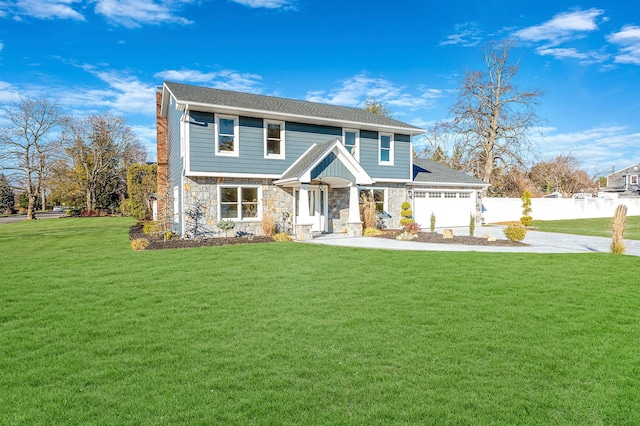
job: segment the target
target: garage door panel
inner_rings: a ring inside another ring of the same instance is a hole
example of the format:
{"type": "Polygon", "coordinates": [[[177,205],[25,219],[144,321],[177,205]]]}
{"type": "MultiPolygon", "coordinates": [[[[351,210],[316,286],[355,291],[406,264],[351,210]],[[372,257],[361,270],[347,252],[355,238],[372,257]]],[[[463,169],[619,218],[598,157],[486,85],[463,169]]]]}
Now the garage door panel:
{"type": "Polygon", "coordinates": [[[475,213],[475,197],[473,193],[466,192],[441,192],[415,191],[413,203],[414,217],[417,223],[424,229],[429,229],[431,214],[434,213],[436,217],[436,227],[445,227],[468,226],[470,214],[475,213]],[[460,198],[462,194],[468,194],[469,198],[460,198]],[[448,197],[443,196],[449,193],[448,197]]]}

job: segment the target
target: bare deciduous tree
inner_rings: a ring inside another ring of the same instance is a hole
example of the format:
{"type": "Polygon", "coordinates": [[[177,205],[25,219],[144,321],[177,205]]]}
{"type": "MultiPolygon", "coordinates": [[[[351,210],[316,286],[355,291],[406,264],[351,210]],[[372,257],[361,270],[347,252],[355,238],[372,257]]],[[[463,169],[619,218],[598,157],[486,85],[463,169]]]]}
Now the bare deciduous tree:
{"type": "Polygon", "coordinates": [[[368,97],[364,102],[364,107],[363,109],[369,112],[391,118],[392,114],[386,105],[380,101],[377,100],[373,97],[368,97]]]}
{"type": "Polygon", "coordinates": [[[56,141],[53,137],[55,130],[60,123],[60,111],[56,103],[44,98],[36,99],[24,98],[17,102],[9,104],[4,107],[4,112],[7,124],[0,129],[0,163],[5,170],[13,170],[16,174],[15,178],[28,196],[27,220],[35,219],[34,209],[38,196],[42,196],[42,208],[45,204],[44,185],[48,170],[50,154],[56,149],[56,141]]]}
{"type": "Polygon", "coordinates": [[[543,93],[539,90],[521,90],[516,87],[513,81],[519,70],[519,61],[512,58],[513,41],[507,40],[488,44],[484,50],[485,71],[467,72],[459,92],[458,99],[451,110],[452,118],[451,122],[437,124],[438,128],[428,133],[440,134],[440,140],[430,147],[433,153],[444,153],[444,163],[450,162],[455,168],[471,172],[478,178],[493,184],[499,174],[495,170],[500,169],[522,168],[527,162],[527,155],[534,150],[529,137],[530,130],[536,127],[539,120],[534,108],[539,98],[543,93]],[[445,140],[449,145],[439,145],[445,140]]]}

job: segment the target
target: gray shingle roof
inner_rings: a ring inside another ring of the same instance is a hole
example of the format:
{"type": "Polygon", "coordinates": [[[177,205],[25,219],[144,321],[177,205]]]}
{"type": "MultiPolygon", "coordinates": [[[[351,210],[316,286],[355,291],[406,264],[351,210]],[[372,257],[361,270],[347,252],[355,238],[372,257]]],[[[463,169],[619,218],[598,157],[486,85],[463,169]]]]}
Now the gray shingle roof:
{"type": "Polygon", "coordinates": [[[176,98],[178,102],[189,103],[195,103],[266,112],[295,116],[367,124],[375,126],[394,127],[408,131],[412,134],[418,134],[424,132],[421,128],[387,117],[356,108],[276,97],[224,90],[183,84],[171,82],[164,82],[166,86],[176,98]]]}
{"type": "Polygon", "coordinates": [[[426,159],[414,158],[413,175],[414,182],[421,183],[452,183],[472,185],[488,185],[486,182],[469,175],[433,161],[426,159]]]}

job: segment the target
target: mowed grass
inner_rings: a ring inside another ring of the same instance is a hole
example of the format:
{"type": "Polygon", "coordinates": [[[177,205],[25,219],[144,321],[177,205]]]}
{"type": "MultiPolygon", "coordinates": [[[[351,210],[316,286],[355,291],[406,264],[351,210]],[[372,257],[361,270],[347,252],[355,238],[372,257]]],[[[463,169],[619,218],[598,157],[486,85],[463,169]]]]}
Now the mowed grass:
{"type": "MultiPolygon", "coordinates": [[[[591,236],[608,237],[612,237],[612,218],[595,218],[593,219],[561,220],[547,221],[534,221],[533,226],[540,231],[564,233],[591,236]]],[[[627,216],[625,226],[624,239],[635,240],[640,240],[640,216],[627,216]]]]}
{"type": "Polygon", "coordinates": [[[602,254],[561,255],[388,251],[340,248],[294,243],[277,243],[133,253],[128,240],[129,219],[91,218],[40,221],[0,226],[0,424],[56,425],[121,424],[258,424],[640,424],[640,290],[637,257],[602,254]]]}

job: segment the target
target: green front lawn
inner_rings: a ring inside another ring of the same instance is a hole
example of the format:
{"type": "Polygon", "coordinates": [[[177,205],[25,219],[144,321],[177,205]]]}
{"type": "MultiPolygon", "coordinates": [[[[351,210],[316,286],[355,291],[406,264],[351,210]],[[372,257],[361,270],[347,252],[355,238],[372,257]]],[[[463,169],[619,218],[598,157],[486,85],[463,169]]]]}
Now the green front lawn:
{"type": "Polygon", "coordinates": [[[132,252],[128,240],[129,219],[79,218],[0,225],[0,424],[84,425],[89,424],[525,424],[640,424],[640,325],[637,257],[602,254],[561,255],[390,251],[341,248],[295,243],[273,243],[166,251],[132,252]]]}
{"type": "MultiPolygon", "coordinates": [[[[612,233],[612,218],[596,218],[594,219],[560,220],[548,221],[533,221],[533,227],[540,231],[553,232],[590,236],[611,237],[612,233]]],[[[635,240],[640,240],[640,216],[630,216],[626,219],[624,239],[635,240]]]]}

